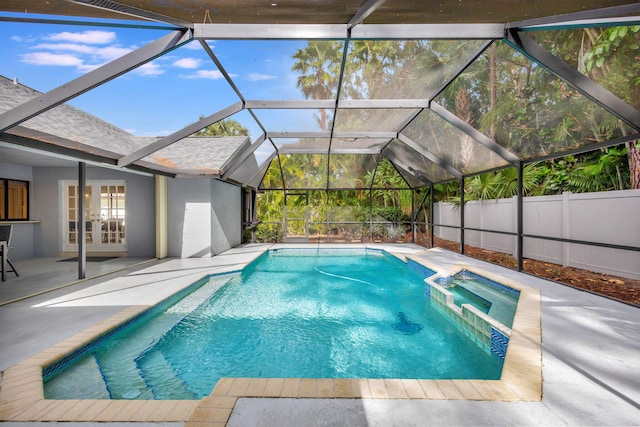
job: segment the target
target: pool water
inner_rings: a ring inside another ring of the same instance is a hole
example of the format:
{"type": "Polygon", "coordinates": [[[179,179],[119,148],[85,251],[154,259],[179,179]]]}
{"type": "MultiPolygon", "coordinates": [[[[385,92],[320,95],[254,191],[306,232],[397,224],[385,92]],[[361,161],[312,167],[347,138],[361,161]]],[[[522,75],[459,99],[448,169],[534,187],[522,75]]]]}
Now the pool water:
{"type": "Polygon", "coordinates": [[[166,308],[133,323],[90,350],[71,364],[45,377],[45,397],[59,399],[109,398],[114,399],[198,399],[209,394],[221,377],[303,378],[410,378],[433,379],[500,379],[503,360],[483,350],[465,335],[426,299],[424,277],[396,258],[382,251],[368,250],[284,249],[267,253],[238,274],[211,277],[209,281],[166,308]]]}

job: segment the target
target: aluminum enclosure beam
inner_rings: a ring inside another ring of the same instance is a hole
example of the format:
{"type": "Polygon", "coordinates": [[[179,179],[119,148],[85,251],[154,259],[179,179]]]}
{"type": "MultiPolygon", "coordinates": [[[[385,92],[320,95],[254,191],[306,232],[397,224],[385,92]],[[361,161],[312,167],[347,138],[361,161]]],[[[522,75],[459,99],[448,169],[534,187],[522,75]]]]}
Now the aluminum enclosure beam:
{"type": "Polygon", "coordinates": [[[617,138],[605,141],[599,143],[595,143],[569,150],[560,152],[556,152],[545,156],[528,159],[522,162],[526,164],[542,161],[552,160],[570,155],[577,155],[615,146],[629,143],[635,141],[640,140],[640,133],[634,133],[623,137],[617,138]]]}
{"type": "Polygon", "coordinates": [[[536,43],[522,32],[510,31],[506,41],[517,50],[529,58],[534,61],[596,103],[609,112],[613,114],[637,130],[640,130],[640,112],[577,70],[536,43]]]}
{"type": "Polygon", "coordinates": [[[266,140],[266,135],[262,134],[258,139],[245,150],[242,153],[238,158],[231,162],[228,167],[221,176],[221,179],[224,180],[230,176],[247,160],[249,156],[253,154],[256,149],[266,140]]]}
{"type": "Polygon", "coordinates": [[[178,141],[189,136],[198,131],[212,124],[225,119],[230,116],[242,110],[244,105],[241,101],[187,126],[172,134],[159,139],[148,145],[128,155],[124,156],[118,160],[118,166],[124,167],[178,141]]]}
{"type": "Polygon", "coordinates": [[[425,99],[341,99],[338,103],[338,109],[415,109],[428,108],[429,104],[429,100],[425,99]]]}
{"type": "Polygon", "coordinates": [[[288,132],[267,132],[267,138],[335,138],[397,138],[397,132],[389,131],[391,132],[380,132],[354,131],[334,132],[332,136],[330,132],[288,132]]]}
{"type": "MultiPolygon", "coordinates": [[[[205,40],[199,40],[199,42],[207,54],[214,63],[218,69],[223,75],[225,79],[242,102],[246,103],[245,99],[241,92],[223,65],[219,60],[208,44],[205,40]]],[[[253,118],[260,128],[262,132],[266,134],[266,130],[251,108],[247,108],[247,110],[253,118]]]]}
{"type": "Polygon", "coordinates": [[[330,132],[286,132],[266,132],[266,138],[330,138],[331,136],[330,132]]]}
{"type": "Polygon", "coordinates": [[[42,94],[0,115],[0,132],[7,130],[37,115],[61,104],[146,63],[187,42],[192,38],[188,30],[179,30],[171,33],[141,48],[129,53],[48,92],[42,94]]]}
{"type": "Polygon", "coordinates": [[[102,22],[94,21],[82,21],[59,19],[37,18],[32,18],[10,17],[0,16],[0,22],[17,22],[22,23],[45,24],[76,26],[105,27],[110,28],[126,28],[146,30],[182,30],[182,27],[169,27],[165,25],[142,24],[137,22],[129,24],[127,23],[102,22]]]}
{"type": "MultiPolygon", "coordinates": [[[[399,168],[403,170],[422,182],[431,186],[432,182],[421,174],[420,173],[416,173],[417,171],[400,160],[391,152],[386,152],[382,153],[386,158],[390,160],[394,167],[399,168]]],[[[407,185],[411,188],[414,188],[410,186],[407,181],[407,185]]]]}
{"type": "Polygon", "coordinates": [[[387,0],[368,0],[357,12],[351,19],[348,24],[350,28],[361,23],[382,4],[387,0]]]}
{"type": "Polygon", "coordinates": [[[398,136],[398,140],[400,141],[439,167],[447,171],[451,175],[458,179],[462,179],[463,175],[462,173],[453,167],[444,160],[438,157],[424,148],[407,136],[401,133],[398,136]]]}
{"type": "Polygon", "coordinates": [[[249,109],[334,109],[335,105],[335,100],[245,100],[245,107],[249,109]]]}
{"type": "Polygon", "coordinates": [[[212,50],[208,44],[203,40],[199,40],[202,47],[210,58],[214,63],[218,69],[223,75],[228,84],[229,84],[240,99],[244,102],[245,100],[242,94],[239,89],[235,84],[235,83],[222,64],[212,50]]]}
{"type": "Polygon", "coordinates": [[[351,32],[351,39],[358,39],[443,39],[452,40],[459,39],[499,39],[504,37],[505,25],[500,23],[489,23],[479,24],[469,23],[467,24],[365,24],[354,27],[351,32]]]}
{"type": "Polygon", "coordinates": [[[458,68],[457,72],[450,75],[448,79],[435,91],[429,99],[431,101],[441,94],[452,82],[456,79],[473,63],[490,47],[494,40],[488,40],[471,56],[467,60],[467,61],[458,68]]]}
{"type": "Polygon", "coordinates": [[[333,133],[333,138],[377,138],[388,139],[397,137],[397,132],[393,131],[386,132],[380,131],[377,132],[373,131],[370,132],[366,131],[342,131],[333,133]]]}
{"type": "Polygon", "coordinates": [[[374,148],[356,148],[352,149],[346,148],[335,148],[331,147],[330,155],[337,154],[352,154],[375,155],[380,155],[380,149],[374,148]]]}
{"type": "Polygon", "coordinates": [[[507,24],[511,28],[519,28],[528,27],[547,26],[551,24],[573,24],[577,21],[581,20],[604,19],[614,17],[621,17],[625,15],[640,14],[640,3],[635,3],[626,5],[601,8],[590,10],[547,17],[528,20],[519,21],[507,24]]]}
{"type": "Polygon", "coordinates": [[[345,39],[348,35],[348,24],[194,24],[194,38],[201,40],[282,40],[291,39],[300,40],[345,39]]]}
{"type": "Polygon", "coordinates": [[[517,156],[506,149],[493,140],[482,133],[449,111],[445,108],[432,101],[430,109],[433,111],[445,120],[460,130],[466,133],[476,141],[488,148],[513,165],[517,166],[521,160],[517,156]]]}
{"type": "Polygon", "coordinates": [[[463,254],[465,253],[465,218],[464,214],[465,208],[465,183],[463,178],[460,181],[460,239],[460,253],[463,254]]]}
{"type": "Polygon", "coordinates": [[[245,152],[252,149],[252,143],[248,135],[245,140],[219,168],[219,176],[222,176],[225,172],[227,170],[233,165],[241,158],[244,156],[245,152]]]}
{"type": "Polygon", "coordinates": [[[627,26],[640,24],[640,16],[631,16],[627,17],[609,18],[595,19],[581,20],[548,24],[519,28],[522,31],[526,32],[544,30],[563,30],[575,28],[581,29],[582,28],[595,28],[617,26],[627,26]]]}
{"type": "Polygon", "coordinates": [[[279,155],[275,152],[268,156],[263,165],[247,182],[246,184],[250,186],[254,183],[257,178],[260,177],[259,182],[253,187],[258,189],[261,181],[266,173],[268,168],[272,161],[279,155]]]}
{"type": "Polygon", "coordinates": [[[339,149],[332,148],[330,152],[326,149],[320,152],[317,148],[289,148],[286,146],[282,146],[278,151],[279,154],[319,154],[323,155],[344,154],[361,154],[376,155],[380,154],[380,149],[374,148],[367,149],[357,148],[352,149],[346,148],[337,148],[339,149]]]}
{"type": "Polygon", "coordinates": [[[193,23],[176,19],[171,17],[135,7],[110,0],[65,0],[71,3],[92,7],[99,9],[111,11],[123,14],[137,18],[147,19],[153,21],[162,22],[186,28],[193,28],[193,23]]]}
{"type": "Polygon", "coordinates": [[[517,270],[522,273],[523,269],[523,261],[524,257],[523,250],[524,252],[523,237],[524,223],[523,219],[524,215],[523,204],[524,193],[523,184],[523,172],[524,166],[521,162],[517,169],[517,246],[517,270]]]}
{"type": "MultiPolygon", "coordinates": [[[[429,100],[423,99],[348,99],[344,100],[338,100],[337,109],[413,109],[428,108],[429,104],[429,100]]],[[[336,100],[245,100],[245,107],[249,109],[332,109],[336,108],[336,100]]]]}
{"type": "Polygon", "coordinates": [[[78,279],[81,280],[86,278],[86,255],[87,251],[86,244],[86,235],[87,231],[85,201],[86,183],[86,163],[82,162],[78,162],[78,195],[77,199],[78,207],[78,221],[76,224],[76,240],[78,243],[78,279]]]}
{"type": "Polygon", "coordinates": [[[500,39],[504,37],[505,25],[498,23],[488,24],[361,24],[350,29],[348,24],[198,24],[194,24],[194,38],[201,40],[327,40],[354,39],[396,39],[400,40],[413,39],[500,39]]]}

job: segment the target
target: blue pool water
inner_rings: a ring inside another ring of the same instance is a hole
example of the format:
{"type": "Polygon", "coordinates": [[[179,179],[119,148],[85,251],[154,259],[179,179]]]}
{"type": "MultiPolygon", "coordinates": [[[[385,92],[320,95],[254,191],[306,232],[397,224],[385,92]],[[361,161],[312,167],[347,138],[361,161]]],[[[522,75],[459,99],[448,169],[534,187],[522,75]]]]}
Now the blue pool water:
{"type": "Polygon", "coordinates": [[[285,249],[265,254],[239,274],[214,276],[189,294],[153,311],[87,351],[67,366],[45,375],[45,397],[60,399],[108,398],[117,399],[197,399],[209,394],[221,377],[372,378],[473,379],[499,379],[503,363],[500,358],[483,350],[467,337],[425,298],[424,276],[389,254],[372,250],[299,250],[285,249]]]}

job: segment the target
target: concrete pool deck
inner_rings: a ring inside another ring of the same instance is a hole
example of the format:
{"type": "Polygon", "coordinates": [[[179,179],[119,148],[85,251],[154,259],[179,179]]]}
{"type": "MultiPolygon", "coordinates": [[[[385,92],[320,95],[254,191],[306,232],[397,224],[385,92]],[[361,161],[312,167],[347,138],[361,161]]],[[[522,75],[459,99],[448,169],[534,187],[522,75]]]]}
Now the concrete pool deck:
{"type": "Polygon", "coordinates": [[[259,256],[266,248],[292,245],[249,245],[233,249],[213,258],[154,261],[117,275],[82,282],[69,287],[0,307],[0,370],[4,371],[0,400],[0,419],[8,423],[50,421],[105,422],[141,422],[145,425],[266,425],[423,425],[638,425],[640,418],[640,309],[439,249],[427,251],[415,245],[365,245],[384,248],[401,255],[409,255],[428,266],[436,266],[440,269],[457,269],[456,265],[468,266],[542,291],[542,336],[539,332],[540,318],[516,315],[525,322],[523,336],[513,336],[508,350],[515,355],[516,364],[505,363],[506,382],[375,380],[226,379],[221,381],[209,397],[199,401],[58,401],[42,399],[40,368],[98,334],[193,282],[204,274],[235,270],[259,256]],[[531,370],[522,366],[541,363],[544,383],[528,374],[531,370]],[[534,346],[542,341],[542,359],[534,346]],[[529,329],[538,321],[538,333],[529,329]],[[493,397],[494,401],[479,400],[493,397]]]}

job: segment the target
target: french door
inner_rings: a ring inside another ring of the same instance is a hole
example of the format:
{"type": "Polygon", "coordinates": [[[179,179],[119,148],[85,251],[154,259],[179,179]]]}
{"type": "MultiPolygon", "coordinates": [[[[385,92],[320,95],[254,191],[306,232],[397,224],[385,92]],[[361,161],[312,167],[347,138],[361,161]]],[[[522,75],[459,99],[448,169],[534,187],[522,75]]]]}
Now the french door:
{"type": "Polygon", "coordinates": [[[62,204],[64,211],[62,229],[63,252],[77,251],[79,239],[84,238],[87,252],[123,252],[127,250],[126,239],[126,181],[87,181],[84,197],[86,231],[84,236],[79,235],[78,221],[80,217],[78,200],[79,196],[77,181],[63,181],[61,194],[63,199],[62,204]]]}

